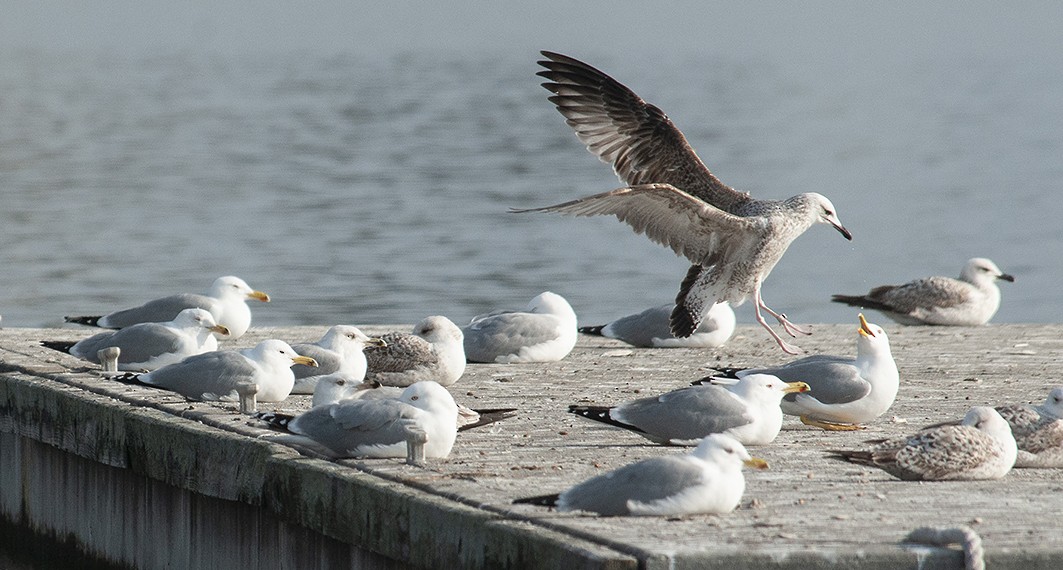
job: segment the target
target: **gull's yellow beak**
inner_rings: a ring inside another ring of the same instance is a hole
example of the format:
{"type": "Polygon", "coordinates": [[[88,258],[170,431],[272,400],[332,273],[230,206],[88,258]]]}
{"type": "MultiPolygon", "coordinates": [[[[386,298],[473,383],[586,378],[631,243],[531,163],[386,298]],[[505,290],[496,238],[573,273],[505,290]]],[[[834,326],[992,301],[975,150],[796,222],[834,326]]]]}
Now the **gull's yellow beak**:
{"type": "Polygon", "coordinates": [[[293,356],[292,360],[294,364],[300,364],[305,365],[311,367],[318,367],[317,361],[311,357],[298,355],[294,357],[293,356]]]}
{"type": "Polygon", "coordinates": [[[365,342],[365,346],[374,346],[383,348],[388,346],[386,342],[382,338],[372,337],[365,342]]]}
{"type": "Polygon", "coordinates": [[[230,332],[228,328],[224,326],[219,324],[212,327],[209,330],[215,333],[225,336],[229,336],[230,332]]]}
{"type": "Polygon", "coordinates": [[[266,293],[259,291],[255,290],[248,294],[248,298],[258,300],[262,302],[270,302],[270,296],[266,293]]]}
{"type": "Polygon", "coordinates": [[[768,463],[763,459],[755,457],[752,457],[748,460],[743,460],[743,464],[748,467],[761,470],[770,468],[769,467],[768,463]]]}
{"type": "Polygon", "coordinates": [[[858,316],[860,324],[860,328],[858,330],[859,334],[864,336],[875,337],[874,332],[868,327],[870,326],[861,312],[858,316]]]}
{"type": "Polygon", "coordinates": [[[787,387],[782,391],[785,393],[792,393],[805,392],[810,391],[810,387],[807,383],[801,382],[790,382],[785,384],[787,387]]]}

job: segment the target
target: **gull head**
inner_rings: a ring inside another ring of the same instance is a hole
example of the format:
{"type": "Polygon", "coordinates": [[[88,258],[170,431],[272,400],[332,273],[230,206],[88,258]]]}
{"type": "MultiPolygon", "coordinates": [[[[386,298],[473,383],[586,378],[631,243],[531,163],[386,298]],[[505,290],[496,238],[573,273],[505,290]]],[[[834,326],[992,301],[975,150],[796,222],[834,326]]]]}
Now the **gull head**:
{"type": "Polygon", "coordinates": [[[729,467],[739,469],[742,465],[758,469],[767,469],[768,465],[765,460],[751,456],[743,445],[737,440],[730,436],[722,434],[712,434],[702,439],[691,455],[704,461],[716,464],[722,468],[729,467]]]}
{"type": "Polygon", "coordinates": [[[223,336],[228,336],[230,332],[227,327],[217,324],[213,316],[210,312],[200,308],[189,308],[181,311],[174,320],[177,325],[182,328],[204,329],[208,331],[217,333],[223,336]]]}
{"type": "Polygon", "coordinates": [[[986,258],[973,258],[968,260],[960,276],[961,280],[971,283],[985,282],[990,283],[999,280],[1014,282],[1014,276],[1005,273],[992,261],[986,258]]]}
{"type": "Polygon", "coordinates": [[[400,395],[399,400],[426,411],[442,411],[454,414],[456,420],[458,409],[454,399],[446,389],[434,381],[421,381],[410,385],[400,395]]]}
{"type": "Polygon", "coordinates": [[[1063,419],[1063,386],[1052,388],[1049,394],[1041,408],[1042,412],[1053,417],[1063,419]]]}
{"type": "Polygon", "coordinates": [[[312,402],[312,407],[330,404],[355,397],[359,391],[373,388],[373,384],[366,384],[356,376],[343,372],[338,372],[320,377],[314,391],[312,402]]]}
{"type": "Polygon", "coordinates": [[[413,330],[413,334],[433,344],[445,341],[452,341],[461,344],[464,336],[460,328],[445,316],[429,316],[418,323],[413,330]]]}
{"type": "Polygon", "coordinates": [[[995,409],[985,406],[975,406],[968,411],[960,424],[970,426],[982,431],[995,438],[1004,440],[1013,438],[1010,425],[995,409]]]}
{"type": "Polygon", "coordinates": [[[356,327],[348,325],[333,325],[323,336],[319,342],[319,346],[345,354],[362,351],[367,346],[385,347],[386,343],[382,339],[368,336],[356,327]]]}
{"type": "Polygon", "coordinates": [[[225,276],[217,278],[210,289],[210,295],[216,298],[222,298],[234,296],[244,299],[253,299],[265,302],[269,302],[270,298],[268,294],[253,289],[243,280],[238,277],[232,276],[225,276]]]}
{"type": "Polygon", "coordinates": [[[796,200],[804,209],[812,214],[811,218],[814,223],[822,223],[831,225],[848,240],[852,241],[852,234],[843,226],[831,201],[823,195],[816,193],[805,193],[794,197],[790,200],[796,200]]]}
{"type": "Polygon", "coordinates": [[[877,325],[868,322],[862,313],[858,314],[859,326],[857,330],[858,336],[857,350],[859,355],[868,352],[876,352],[883,351],[886,355],[890,355],[890,349],[889,340],[883,328],[877,325]]]}
{"type": "Polygon", "coordinates": [[[809,385],[803,382],[785,382],[776,376],[768,374],[750,374],[739,379],[736,383],[729,385],[727,389],[747,400],[758,400],[768,402],[777,406],[783,397],[787,394],[793,393],[806,392],[810,390],[809,385]]]}
{"type": "Polygon", "coordinates": [[[531,313],[542,314],[550,314],[575,321],[576,317],[575,313],[570,304],[560,295],[549,291],[545,291],[532,299],[529,303],[527,311],[531,313]]]}

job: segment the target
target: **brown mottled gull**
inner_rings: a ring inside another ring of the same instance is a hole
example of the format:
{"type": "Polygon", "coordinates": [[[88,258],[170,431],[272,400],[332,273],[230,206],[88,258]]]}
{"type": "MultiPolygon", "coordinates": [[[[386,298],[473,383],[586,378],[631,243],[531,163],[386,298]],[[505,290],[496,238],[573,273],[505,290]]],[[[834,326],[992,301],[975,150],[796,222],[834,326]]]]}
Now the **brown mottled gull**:
{"type": "Polygon", "coordinates": [[[587,64],[561,54],[542,52],[548,60],[538,62],[547,69],[538,73],[550,81],[542,85],[556,95],[549,97],[588,149],[606,163],[611,163],[620,180],[630,186],[552,206],[518,211],[555,212],[580,216],[611,215],[693,262],[682,284],[669,322],[674,337],[691,336],[705,311],[712,303],[729,302],[736,307],[752,295],[756,319],[786,352],[799,353],[770,327],[761,313],[762,309],[775,318],[790,336],[806,332],[766,305],[761,296],[762,283],[793,241],[815,223],[830,224],[851,241],[851,233],[842,225],[830,200],[817,193],[805,193],[783,200],[757,200],[722,183],[706,167],[677,128],[659,108],[649,104],[614,79],[587,64]]]}
{"type": "Polygon", "coordinates": [[[1044,403],[1036,406],[1022,405],[1012,405],[1000,406],[995,408],[1010,425],[1018,447],[1018,454],[1015,467],[1044,468],[1056,468],[1063,467],[1063,387],[1056,387],[1051,390],[1044,403]]]}
{"type": "Polygon", "coordinates": [[[859,464],[877,467],[902,480],[989,480],[1003,478],[1015,464],[1017,453],[1016,442],[1007,421],[993,408],[977,406],[970,409],[960,424],[941,424],[929,427],[911,436],[879,441],[869,451],[836,450],[829,452],[835,457],[859,464]]]}
{"type": "Polygon", "coordinates": [[[888,285],[876,287],[863,296],[833,295],[832,301],[879,311],[900,324],[913,325],[937,325],[974,326],[986,324],[998,310],[1001,296],[996,280],[1014,282],[1014,276],[1002,272],[994,262],[985,258],[973,258],[968,260],[958,279],[936,276],[915,280],[899,286],[888,285]]]}
{"type": "Polygon", "coordinates": [[[431,380],[443,386],[450,386],[463,375],[466,365],[466,357],[463,344],[463,334],[460,328],[445,316],[429,316],[414,326],[412,333],[393,332],[382,336],[383,345],[366,349],[365,356],[368,362],[366,382],[378,382],[383,385],[404,387],[420,381],[431,380]]]}

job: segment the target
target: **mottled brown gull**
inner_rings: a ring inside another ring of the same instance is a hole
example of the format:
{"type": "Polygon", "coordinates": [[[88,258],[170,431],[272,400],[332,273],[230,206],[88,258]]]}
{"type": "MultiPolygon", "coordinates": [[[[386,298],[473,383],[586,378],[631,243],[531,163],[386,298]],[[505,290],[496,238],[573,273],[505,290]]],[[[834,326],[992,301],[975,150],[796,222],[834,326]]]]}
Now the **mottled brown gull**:
{"type": "Polygon", "coordinates": [[[405,387],[417,382],[428,380],[434,381],[443,386],[450,386],[463,375],[466,365],[466,357],[463,344],[464,337],[460,328],[446,317],[437,315],[425,318],[413,327],[412,333],[392,332],[382,336],[383,345],[368,348],[365,353],[368,363],[366,381],[379,383],[385,386],[405,387]]]}
{"type": "MultiPolygon", "coordinates": [[[[800,417],[803,423],[830,430],[853,430],[885,413],[894,403],[899,387],[899,372],[891,351],[887,335],[881,327],[867,322],[861,313],[857,333],[857,353],[855,358],[829,355],[813,355],[777,366],[753,368],[739,370],[718,368],[717,370],[740,378],[755,374],[768,374],[776,376],[784,381],[804,381],[811,388],[806,392],[786,395],[780,404],[783,413],[800,417]]],[[[709,378],[714,382],[720,382],[719,378],[709,378]]]]}
{"type": "Polygon", "coordinates": [[[517,499],[513,503],[555,507],[560,511],[582,510],[608,516],[637,515],[673,516],[695,514],[722,514],[732,511],[738,506],[745,488],[745,480],[742,470],[743,465],[764,470],[769,466],[763,459],[751,457],[741,443],[726,435],[715,434],[704,438],[691,453],[646,459],[587,480],[561,493],[517,499]]]}
{"type": "Polygon", "coordinates": [[[989,480],[1003,478],[1015,464],[1017,453],[1016,442],[1007,421],[993,408],[977,406],[971,408],[958,426],[953,423],[931,426],[911,436],[879,441],[868,451],[836,450],[830,452],[832,456],[856,463],[879,468],[902,480],[989,480]]]}
{"type": "Polygon", "coordinates": [[[694,333],[687,337],[677,338],[672,334],[669,321],[675,304],[668,304],[650,308],[639,313],[619,318],[604,325],[578,327],[581,333],[616,339],[637,347],[654,348],[712,348],[722,346],[734,334],[736,323],[735,313],[728,303],[714,303],[707,311],[694,333]]]}
{"type": "Polygon", "coordinates": [[[890,285],[875,287],[867,295],[855,296],[837,294],[832,296],[832,301],[879,311],[900,324],[913,325],[939,325],[974,326],[986,324],[995,314],[999,307],[1001,295],[996,282],[1000,280],[1014,282],[1014,276],[1002,272],[994,262],[985,258],[973,258],[968,260],[958,279],[936,276],[915,280],[899,286],[890,285]]]}
{"type": "Polygon", "coordinates": [[[784,382],[777,377],[765,374],[753,374],[723,386],[709,384],[686,387],[660,395],[629,401],[613,407],[577,405],[569,406],[569,412],[596,421],[629,430],[654,442],[673,445],[691,445],[712,433],[722,433],[733,437],[745,445],[765,445],[772,442],[780,431],[783,420],[780,402],[784,395],[808,390],[808,385],[802,382],[784,382]]]}
{"type": "Polygon", "coordinates": [[[693,264],[682,282],[670,320],[673,336],[686,337],[694,333],[703,314],[711,304],[726,301],[737,307],[752,295],[756,319],[785,351],[796,354],[800,350],[786,342],[764,319],[762,309],[777,320],[790,336],[806,332],[766,305],[761,296],[761,285],[793,240],[815,223],[830,224],[851,241],[851,233],[842,225],[830,200],[817,193],[805,193],[783,200],[757,200],[722,183],[706,167],[665,113],[604,73],[578,60],[557,53],[541,52],[549,59],[538,63],[547,69],[538,74],[550,81],[542,85],[554,94],[550,99],[589,150],[611,166],[627,187],[548,207],[512,211],[555,212],[579,216],[612,215],[654,241],[687,258],[693,264]]]}
{"type": "Polygon", "coordinates": [[[216,279],[207,294],[177,294],[156,299],[139,306],[113,312],[103,316],[87,316],[65,317],[65,321],[74,323],[105,328],[119,329],[143,322],[165,322],[174,319],[179,312],[187,308],[201,308],[211,312],[217,323],[226,327],[230,333],[227,338],[233,340],[241,337],[249,328],[251,321],[251,311],[245,302],[252,299],[267,302],[271,300],[268,294],[253,289],[243,280],[234,276],[224,276],[216,279]]]}
{"type": "Polygon", "coordinates": [[[1010,425],[1018,447],[1018,454],[1015,466],[1026,468],[1056,468],[1063,467],[1063,387],[1055,387],[1050,392],[1044,403],[1035,406],[1025,405],[1010,405],[1000,406],[995,408],[1010,425]]]}
{"type": "Polygon", "coordinates": [[[127,371],[153,370],[180,361],[186,357],[216,350],[218,345],[214,333],[226,335],[228,329],[216,323],[212,315],[203,309],[193,308],[181,311],[173,321],[162,323],[141,323],[115,331],[102,332],[74,343],[62,341],[41,341],[43,346],[68,353],[83,360],[97,364],[101,364],[98,352],[105,348],[116,347],[120,349],[118,360],[118,370],[127,371]]]}

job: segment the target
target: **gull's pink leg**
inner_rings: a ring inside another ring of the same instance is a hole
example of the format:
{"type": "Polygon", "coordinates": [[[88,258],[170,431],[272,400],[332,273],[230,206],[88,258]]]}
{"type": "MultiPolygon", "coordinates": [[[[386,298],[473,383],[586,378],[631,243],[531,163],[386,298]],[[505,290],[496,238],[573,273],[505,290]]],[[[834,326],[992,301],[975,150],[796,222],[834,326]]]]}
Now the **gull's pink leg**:
{"type": "Polygon", "coordinates": [[[797,334],[810,335],[813,333],[795,325],[786,318],[785,314],[779,314],[770,309],[766,304],[762,304],[762,307],[782,325],[787,333],[796,338],[797,334]]]}
{"type": "Polygon", "coordinates": [[[754,292],[755,304],[755,317],[758,323],[766,329],[784,352],[794,355],[801,354],[803,351],[798,347],[789,344],[773,330],[763,317],[761,313],[761,307],[765,308],[769,313],[777,318],[779,317],[762,303],[760,293],[759,283],[754,292]]]}

